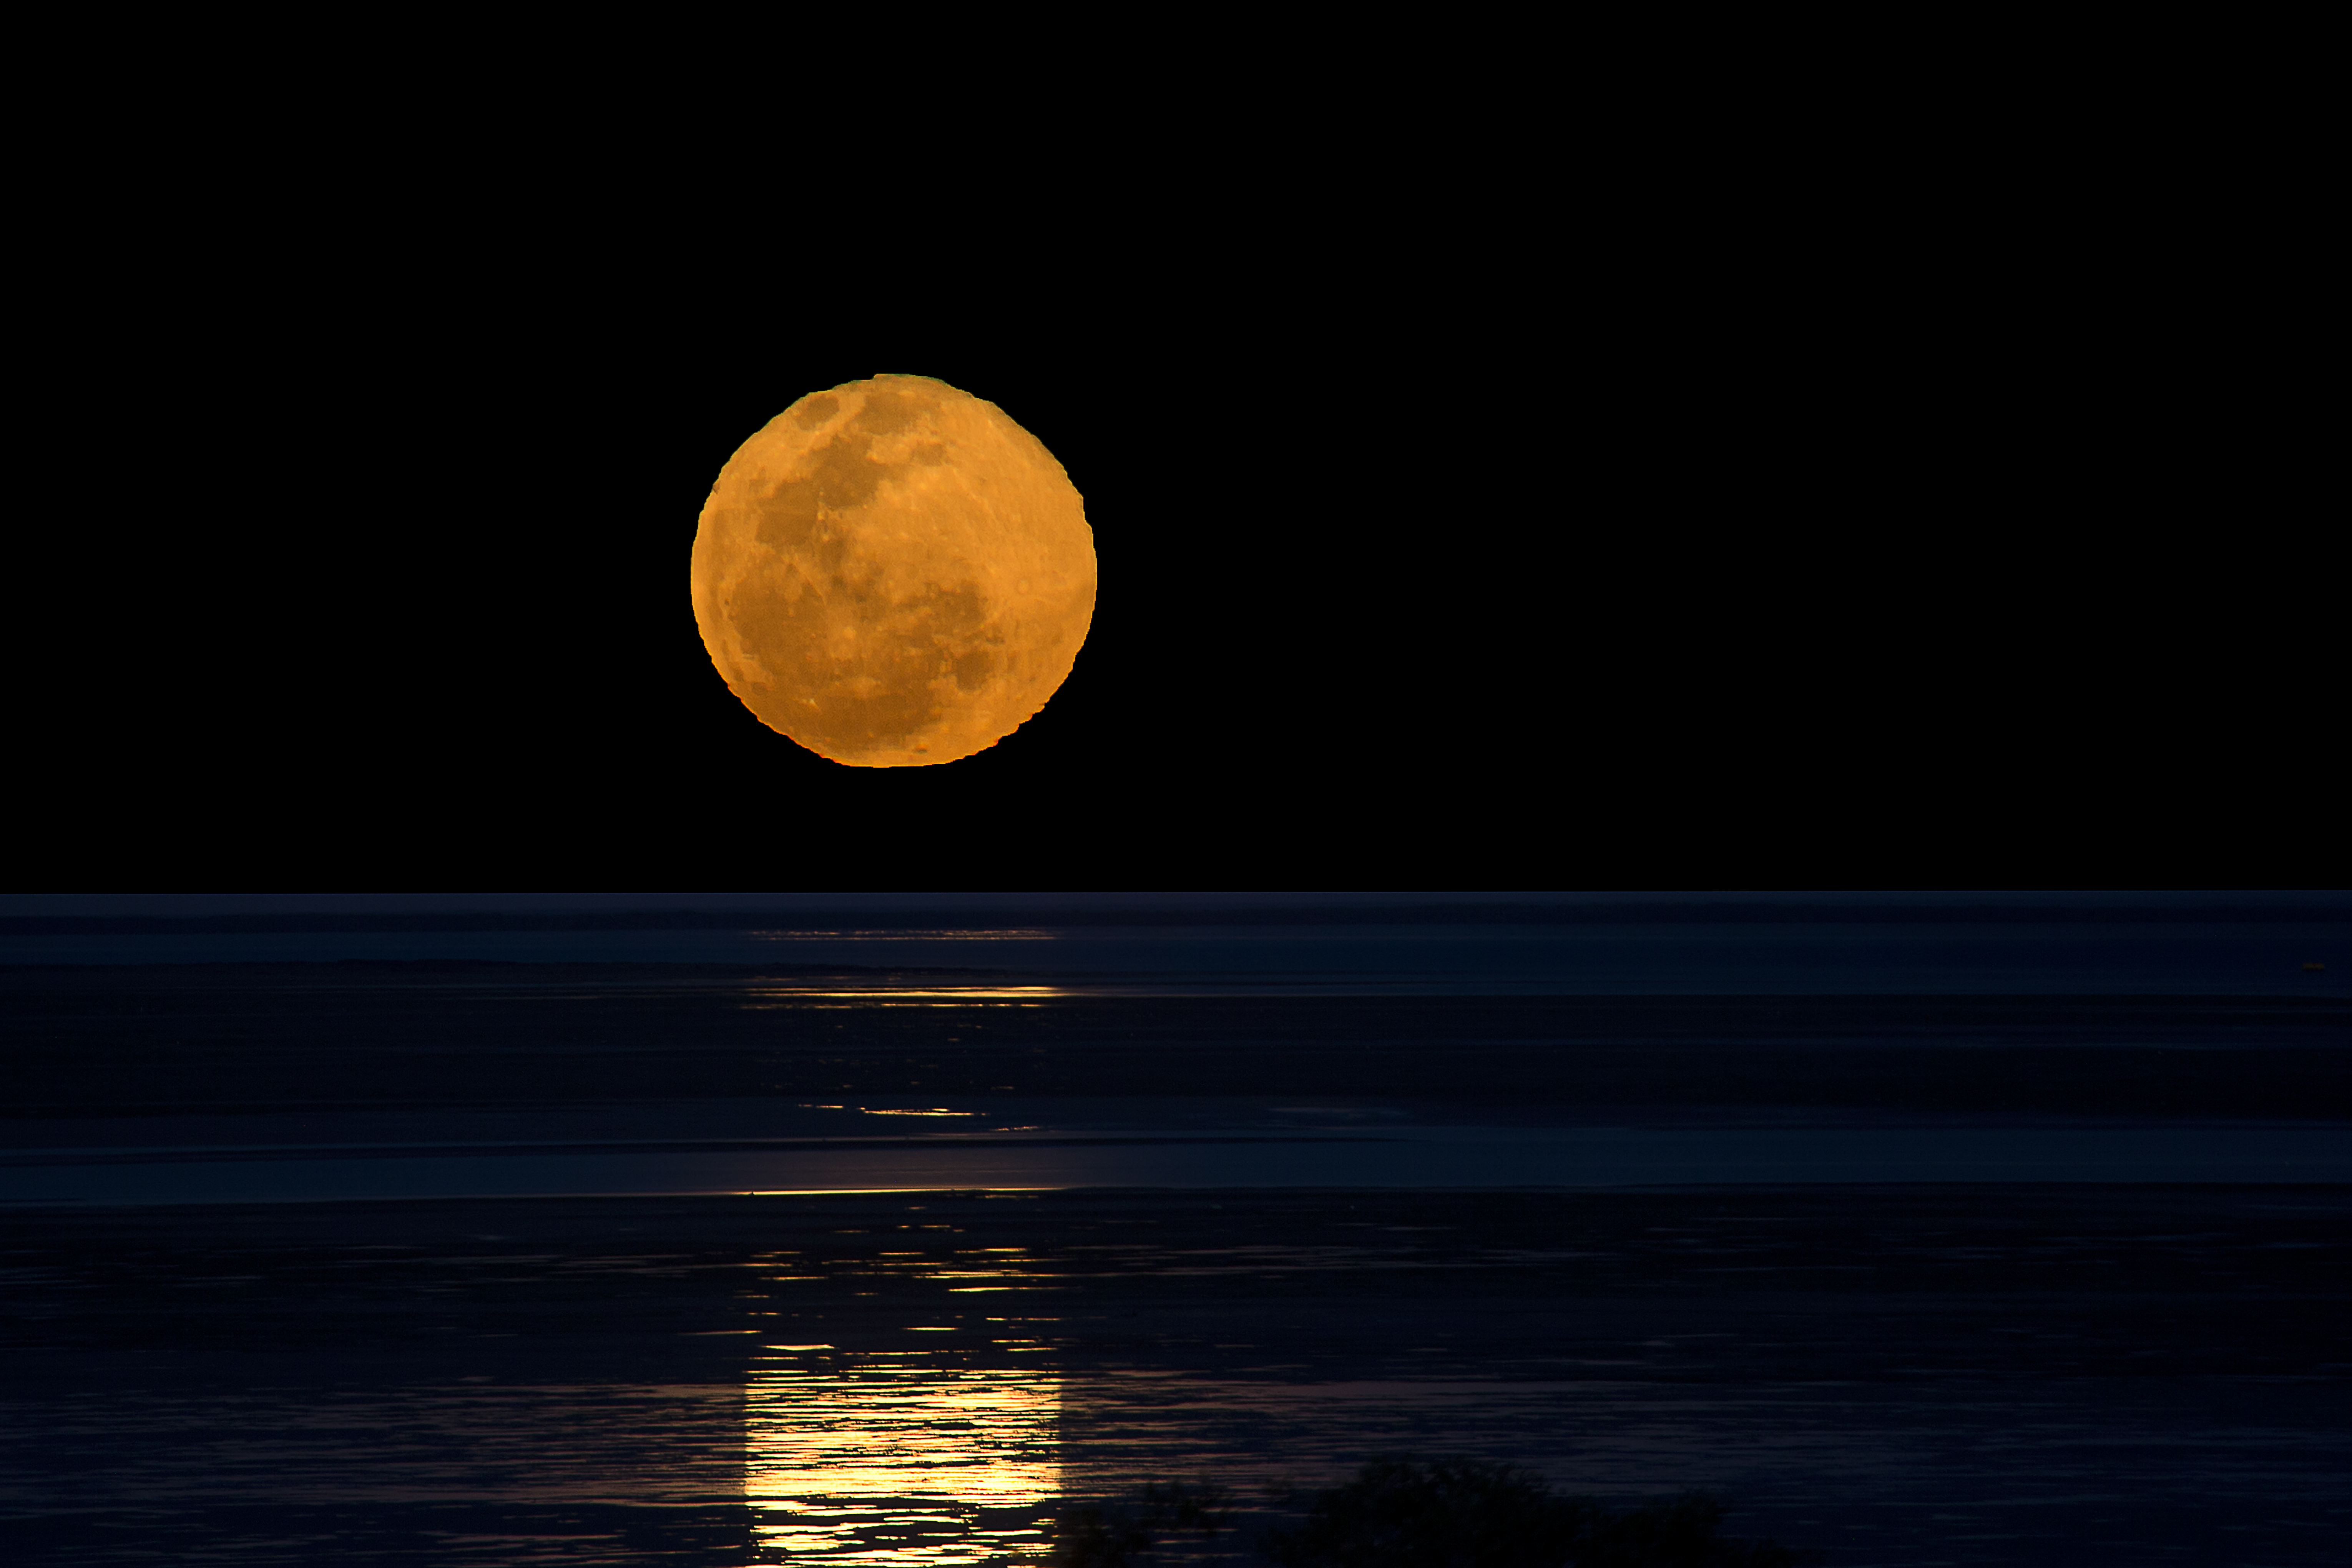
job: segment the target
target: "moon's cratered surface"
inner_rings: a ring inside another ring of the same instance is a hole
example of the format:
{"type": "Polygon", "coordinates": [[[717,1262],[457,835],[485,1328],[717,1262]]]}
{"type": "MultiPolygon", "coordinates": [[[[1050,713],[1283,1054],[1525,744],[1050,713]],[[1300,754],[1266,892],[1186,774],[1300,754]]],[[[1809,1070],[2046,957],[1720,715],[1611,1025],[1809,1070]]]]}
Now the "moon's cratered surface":
{"type": "Polygon", "coordinates": [[[729,687],[763,723],[835,762],[872,768],[956,761],[995,744],[1039,711],[1069,674],[1091,624],[1097,564],[1079,493],[1045,447],[993,405],[926,376],[882,375],[804,396],[744,443],[723,467],[700,517],[690,565],[693,605],[704,644],[729,687]]]}

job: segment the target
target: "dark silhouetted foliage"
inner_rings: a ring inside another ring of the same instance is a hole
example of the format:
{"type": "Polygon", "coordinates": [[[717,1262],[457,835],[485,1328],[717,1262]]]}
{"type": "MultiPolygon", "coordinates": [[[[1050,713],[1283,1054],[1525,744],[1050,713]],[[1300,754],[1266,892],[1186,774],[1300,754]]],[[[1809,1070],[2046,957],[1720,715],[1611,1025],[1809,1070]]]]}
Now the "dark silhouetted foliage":
{"type": "Polygon", "coordinates": [[[1581,1500],[1554,1497],[1539,1478],[1507,1465],[1443,1459],[1427,1464],[1393,1458],[1369,1463],[1351,1482],[1320,1494],[1305,1525],[1274,1533],[1268,1543],[1270,1555],[1286,1568],[1554,1568],[1570,1562],[1593,1510],[1581,1500]]]}
{"type": "Polygon", "coordinates": [[[1272,1534],[1267,1552],[1284,1568],[1795,1568],[1815,1559],[1773,1543],[1728,1541],[1718,1534],[1723,1505],[1697,1493],[1619,1510],[1588,1499],[1556,1496],[1540,1477],[1512,1466],[1452,1458],[1427,1463],[1393,1458],[1369,1463],[1351,1482],[1320,1494],[1304,1525],[1272,1534]]]}
{"type": "Polygon", "coordinates": [[[1703,1494],[1693,1493],[1615,1512],[1601,1510],[1567,1561],[1579,1568],[1795,1568],[1820,1561],[1818,1555],[1770,1542],[1726,1539],[1718,1533],[1724,1505],[1703,1494]]]}
{"type": "Polygon", "coordinates": [[[1140,1505],[1079,1504],[1065,1510],[1055,1523],[1054,1549],[1047,1561],[1055,1568],[1129,1568],[1168,1532],[1181,1531],[1207,1535],[1223,1528],[1233,1515],[1225,1489],[1213,1485],[1175,1482],[1147,1485],[1140,1505]]]}

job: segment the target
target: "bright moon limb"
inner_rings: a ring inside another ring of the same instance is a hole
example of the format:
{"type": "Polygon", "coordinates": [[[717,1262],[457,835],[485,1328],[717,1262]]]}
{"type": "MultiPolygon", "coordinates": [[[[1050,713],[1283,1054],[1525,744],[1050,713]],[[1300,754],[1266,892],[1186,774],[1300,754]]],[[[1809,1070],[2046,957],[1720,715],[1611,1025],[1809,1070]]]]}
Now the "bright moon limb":
{"type": "Polygon", "coordinates": [[[994,405],[927,376],[882,375],[803,397],[743,444],[724,465],[700,516],[690,566],[693,605],[703,642],[730,689],[767,726],[836,763],[866,767],[918,766],[960,760],[994,744],[1039,712],[1069,674],[1090,626],[1097,582],[1093,542],[1077,490],[1045,447],[994,405]]]}

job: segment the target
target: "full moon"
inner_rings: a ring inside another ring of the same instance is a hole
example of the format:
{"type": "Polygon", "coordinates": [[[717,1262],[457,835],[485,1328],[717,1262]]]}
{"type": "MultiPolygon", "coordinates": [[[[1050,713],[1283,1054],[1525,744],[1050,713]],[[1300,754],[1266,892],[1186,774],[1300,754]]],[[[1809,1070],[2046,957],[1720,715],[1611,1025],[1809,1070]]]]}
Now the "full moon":
{"type": "Polygon", "coordinates": [[[955,761],[994,745],[1040,711],[1070,673],[1091,623],[1097,560],[1079,494],[1045,447],[993,405],[930,378],[889,374],[803,396],[744,443],[723,466],[700,516],[690,563],[693,606],[704,645],[730,689],[762,723],[835,763],[864,767],[919,766],[955,761]]]}

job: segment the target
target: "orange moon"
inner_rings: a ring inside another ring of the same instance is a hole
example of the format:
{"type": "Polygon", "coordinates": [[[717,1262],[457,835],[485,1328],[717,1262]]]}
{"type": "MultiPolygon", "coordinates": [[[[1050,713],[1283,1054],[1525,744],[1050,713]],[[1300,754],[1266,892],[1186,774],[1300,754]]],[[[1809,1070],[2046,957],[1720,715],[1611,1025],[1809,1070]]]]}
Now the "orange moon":
{"type": "Polygon", "coordinates": [[[929,377],[889,374],[803,396],[743,444],[723,466],[700,515],[690,563],[693,606],[704,645],[727,685],[761,721],[818,754],[853,767],[920,766],[955,761],[991,747],[1038,713],[1068,676],[1092,622],[1097,562],[1079,493],[1045,447],[993,405],[929,377]]]}

